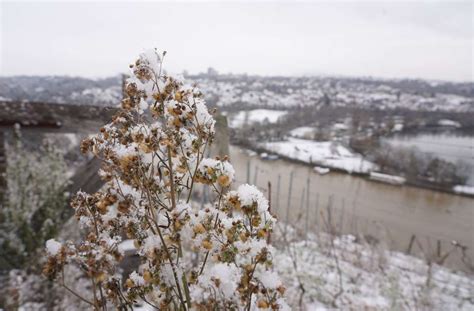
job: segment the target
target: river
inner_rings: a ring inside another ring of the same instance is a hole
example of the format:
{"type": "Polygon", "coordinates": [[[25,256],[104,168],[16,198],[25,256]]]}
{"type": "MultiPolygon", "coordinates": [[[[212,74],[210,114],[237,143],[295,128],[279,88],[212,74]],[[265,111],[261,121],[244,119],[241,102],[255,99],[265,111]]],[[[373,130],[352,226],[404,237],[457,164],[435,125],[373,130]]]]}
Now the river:
{"type": "MultiPolygon", "coordinates": [[[[268,182],[271,182],[272,211],[283,221],[287,220],[304,233],[306,226],[312,231],[328,230],[328,214],[331,214],[331,224],[338,232],[364,236],[369,240],[384,243],[392,250],[407,251],[411,236],[415,235],[417,242],[413,243],[412,254],[419,256],[428,256],[437,252],[438,240],[441,247],[441,254],[452,249],[451,242],[456,241],[468,247],[467,255],[474,260],[474,199],[451,194],[405,186],[393,186],[368,180],[364,178],[341,173],[332,172],[322,176],[316,173],[308,166],[283,160],[265,161],[256,156],[251,156],[239,147],[231,146],[230,157],[236,171],[237,183],[249,182],[255,184],[268,195],[268,182]],[[291,175],[293,175],[291,197],[289,193],[291,175]],[[246,176],[250,167],[250,179],[246,176]],[[307,190],[309,181],[309,201],[307,190]]],[[[461,252],[459,249],[447,258],[446,266],[467,271],[466,266],[461,259],[461,252]]]]}

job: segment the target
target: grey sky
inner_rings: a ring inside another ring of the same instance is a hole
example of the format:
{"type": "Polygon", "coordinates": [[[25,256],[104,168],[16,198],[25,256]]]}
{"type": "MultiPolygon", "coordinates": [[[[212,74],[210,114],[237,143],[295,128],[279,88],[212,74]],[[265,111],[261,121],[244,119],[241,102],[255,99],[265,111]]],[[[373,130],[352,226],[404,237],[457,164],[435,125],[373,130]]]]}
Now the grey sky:
{"type": "Polygon", "coordinates": [[[142,49],[155,47],[169,51],[165,65],[170,71],[179,72],[185,69],[191,72],[205,71],[210,65],[221,72],[246,73],[268,75],[301,75],[328,74],[333,75],[422,78],[460,81],[473,80],[473,22],[474,14],[472,2],[434,2],[430,1],[404,2],[236,2],[166,2],[162,3],[150,2],[7,2],[0,0],[0,71],[1,75],[40,75],[63,74],[95,77],[113,75],[126,70],[127,66],[142,49]]]}

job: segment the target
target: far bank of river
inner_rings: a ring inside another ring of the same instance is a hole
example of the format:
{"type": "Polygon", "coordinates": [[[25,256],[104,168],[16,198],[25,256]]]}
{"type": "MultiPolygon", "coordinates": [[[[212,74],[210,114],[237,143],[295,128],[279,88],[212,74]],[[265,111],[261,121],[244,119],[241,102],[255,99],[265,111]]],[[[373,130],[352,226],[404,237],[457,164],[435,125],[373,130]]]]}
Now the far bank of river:
{"type": "MultiPolygon", "coordinates": [[[[288,221],[303,231],[306,226],[312,231],[325,230],[330,209],[331,221],[341,233],[360,234],[386,244],[392,250],[403,251],[407,250],[411,238],[414,234],[425,254],[435,252],[439,241],[443,253],[452,248],[452,240],[468,247],[467,255],[474,260],[474,199],[441,192],[407,186],[393,186],[375,182],[349,175],[335,172],[323,176],[316,174],[310,166],[284,160],[264,161],[255,156],[250,156],[239,147],[231,146],[230,151],[231,161],[236,170],[237,183],[247,182],[247,171],[250,167],[250,183],[254,183],[268,194],[268,182],[271,183],[272,210],[284,222],[288,216],[288,221]],[[289,193],[291,174],[293,178],[291,193],[289,193]]],[[[449,257],[446,264],[451,267],[466,270],[466,265],[462,262],[460,250],[449,257]]],[[[411,251],[422,257],[422,253],[416,245],[411,251]]]]}
{"type": "MultiPolygon", "coordinates": [[[[431,133],[405,134],[399,134],[386,138],[382,138],[382,141],[396,147],[413,149],[425,154],[429,157],[439,158],[452,163],[458,168],[458,173],[468,177],[464,185],[441,185],[425,180],[408,180],[406,185],[437,191],[472,197],[474,197],[474,136],[469,136],[452,132],[442,132],[436,133],[430,132],[431,133]]],[[[275,151],[283,159],[292,162],[300,163],[310,165],[306,160],[302,161],[298,159],[299,155],[298,153],[291,156],[280,155],[281,152],[275,151]]],[[[355,169],[351,169],[353,175],[359,175],[368,177],[368,172],[359,172],[355,169]]],[[[263,144],[257,150],[261,152],[275,153],[271,150],[267,150],[263,144]]],[[[334,167],[330,170],[346,173],[347,169],[335,168],[334,167]]],[[[303,149],[310,149],[313,147],[302,146],[303,149]]],[[[314,165],[320,165],[325,166],[325,164],[319,164],[315,163],[314,165]]],[[[282,153],[287,154],[287,151],[282,153]]]]}
{"type": "Polygon", "coordinates": [[[454,133],[419,133],[415,135],[397,135],[384,140],[394,146],[408,148],[415,148],[422,152],[448,161],[456,165],[465,167],[465,172],[468,178],[467,183],[469,185],[474,186],[474,136],[461,135],[457,135],[454,133]]]}

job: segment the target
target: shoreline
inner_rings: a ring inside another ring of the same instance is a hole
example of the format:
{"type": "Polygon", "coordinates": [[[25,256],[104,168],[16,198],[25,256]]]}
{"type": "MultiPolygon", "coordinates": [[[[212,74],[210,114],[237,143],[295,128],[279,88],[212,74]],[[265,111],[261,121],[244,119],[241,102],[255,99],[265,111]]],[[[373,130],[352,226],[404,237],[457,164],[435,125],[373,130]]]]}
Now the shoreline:
{"type": "Polygon", "coordinates": [[[359,177],[371,182],[380,183],[387,185],[390,185],[394,187],[400,187],[407,186],[409,187],[423,189],[465,197],[474,199],[474,194],[459,192],[454,191],[454,186],[451,188],[446,188],[434,185],[428,183],[418,182],[412,182],[408,181],[401,185],[395,185],[388,183],[373,180],[369,178],[370,173],[354,172],[350,173],[343,169],[337,168],[329,167],[325,165],[316,163],[310,163],[297,159],[292,158],[275,152],[259,146],[257,147],[252,147],[241,144],[230,144],[239,148],[251,150],[257,152],[258,156],[264,152],[277,155],[281,159],[293,163],[300,164],[314,168],[316,166],[328,168],[332,171],[340,174],[351,175],[357,177],[359,177]]]}

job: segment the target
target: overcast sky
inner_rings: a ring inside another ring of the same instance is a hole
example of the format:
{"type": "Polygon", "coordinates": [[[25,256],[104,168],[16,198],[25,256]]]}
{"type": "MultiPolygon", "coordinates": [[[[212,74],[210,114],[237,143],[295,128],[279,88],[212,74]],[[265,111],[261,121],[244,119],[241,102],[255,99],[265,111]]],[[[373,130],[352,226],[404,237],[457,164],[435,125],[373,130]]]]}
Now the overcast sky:
{"type": "Polygon", "coordinates": [[[422,78],[444,80],[473,81],[474,8],[472,2],[433,1],[375,2],[249,2],[115,2],[111,1],[79,2],[7,2],[0,0],[0,75],[66,75],[100,77],[118,74],[127,70],[127,65],[144,49],[156,47],[168,51],[165,67],[171,72],[180,72],[185,69],[192,73],[204,71],[211,66],[224,73],[230,72],[269,75],[329,75],[422,78]]]}

